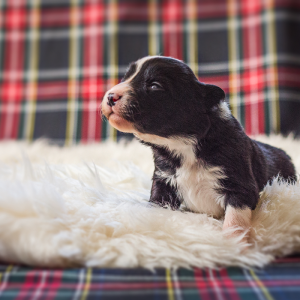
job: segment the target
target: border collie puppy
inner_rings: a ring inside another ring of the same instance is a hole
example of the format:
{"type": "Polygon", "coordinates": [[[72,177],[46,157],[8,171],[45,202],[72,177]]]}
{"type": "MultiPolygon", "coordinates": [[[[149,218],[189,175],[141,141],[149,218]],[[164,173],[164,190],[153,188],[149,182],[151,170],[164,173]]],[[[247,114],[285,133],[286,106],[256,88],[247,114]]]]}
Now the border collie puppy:
{"type": "Polygon", "coordinates": [[[176,210],[183,201],[189,209],[195,212],[205,213],[219,218],[225,215],[223,229],[234,227],[232,235],[247,231],[251,224],[251,213],[255,208],[258,202],[260,193],[268,181],[279,174],[283,179],[294,181],[296,177],[295,170],[290,158],[284,151],[253,140],[248,137],[239,123],[232,115],[225,100],[225,95],[222,89],[216,86],[199,82],[190,68],[183,62],[169,57],[149,56],[130,64],[121,83],[108,90],[102,102],[102,113],[108,120],[111,125],[120,131],[133,133],[142,143],[151,147],[153,151],[155,167],[150,201],[163,206],[168,205],[176,210]]]}

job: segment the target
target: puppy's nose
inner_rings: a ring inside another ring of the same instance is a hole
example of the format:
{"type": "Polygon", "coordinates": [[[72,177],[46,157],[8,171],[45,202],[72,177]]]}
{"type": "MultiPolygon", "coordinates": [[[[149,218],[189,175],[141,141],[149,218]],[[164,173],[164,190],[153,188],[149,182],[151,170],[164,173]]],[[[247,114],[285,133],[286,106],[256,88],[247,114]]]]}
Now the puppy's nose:
{"type": "Polygon", "coordinates": [[[107,99],[108,97],[108,102],[106,103],[110,106],[114,106],[116,101],[117,101],[122,97],[115,93],[109,93],[107,99]]]}

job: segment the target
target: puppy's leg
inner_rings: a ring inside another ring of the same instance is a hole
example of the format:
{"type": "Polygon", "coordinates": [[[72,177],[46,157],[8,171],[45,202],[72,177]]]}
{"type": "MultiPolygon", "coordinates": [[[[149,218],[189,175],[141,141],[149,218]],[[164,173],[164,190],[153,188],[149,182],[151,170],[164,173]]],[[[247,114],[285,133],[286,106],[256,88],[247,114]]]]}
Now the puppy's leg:
{"type": "Polygon", "coordinates": [[[240,208],[234,208],[233,206],[227,205],[225,213],[225,217],[223,225],[223,230],[227,236],[233,237],[242,234],[247,231],[248,231],[244,237],[242,241],[247,242],[248,241],[249,231],[251,224],[252,210],[249,208],[242,209],[240,208]],[[226,233],[227,229],[232,229],[236,228],[236,230],[228,232],[227,231],[226,233]]]}
{"type": "Polygon", "coordinates": [[[174,210],[178,209],[181,203],[181,202],[176,192],[176,189],[169,184],[162,180],[155,178],[153,178],[153,182],[151,192],[150,202],[163,206],[168,205],[174,210]]]}

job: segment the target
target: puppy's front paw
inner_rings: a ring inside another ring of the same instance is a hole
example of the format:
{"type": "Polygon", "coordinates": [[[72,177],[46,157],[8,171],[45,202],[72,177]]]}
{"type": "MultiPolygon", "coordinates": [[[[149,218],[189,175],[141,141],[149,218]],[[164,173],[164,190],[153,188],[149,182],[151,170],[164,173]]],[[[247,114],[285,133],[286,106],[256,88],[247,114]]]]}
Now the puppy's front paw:
{"type": "Polygon", "coordinates": [[[233,238],[237,240],[239,244],[244,244],[245,248],[248,248],[249,244],[250,245],[249,241],[249,237],[250,227],[246,228],[239,227],[233,226],[235,227],[224,227],[224,224],[223,226],[223,235],[227,238],[233,238]]]}
{"type": "Polygon", "coordinates": [[[251,209],[248,208],[244,209],[237,209],[230,206],[227,206],[223,225],[223,234],[228,238],[236,238],[240,244],[244,244],[246,249],[250,245],[249,242],[249,236],[251,224],[251,219],[252,213],[251,209]]]}

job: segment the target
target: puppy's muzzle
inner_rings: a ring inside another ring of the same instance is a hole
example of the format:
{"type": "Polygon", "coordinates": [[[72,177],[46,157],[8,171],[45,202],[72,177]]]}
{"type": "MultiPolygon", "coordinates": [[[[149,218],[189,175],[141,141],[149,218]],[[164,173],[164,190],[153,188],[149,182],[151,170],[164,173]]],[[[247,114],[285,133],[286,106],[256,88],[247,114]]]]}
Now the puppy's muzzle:
{"type": "Polygon", "coordinates": [[[119,94],[113,93],[109,93],[107,98],[108,98],[107,104],[112,107],[113,106],[115,105],[115,101],[116,103],[119,99],[120,101],[121,96],[117,95],[119,94]]]}

